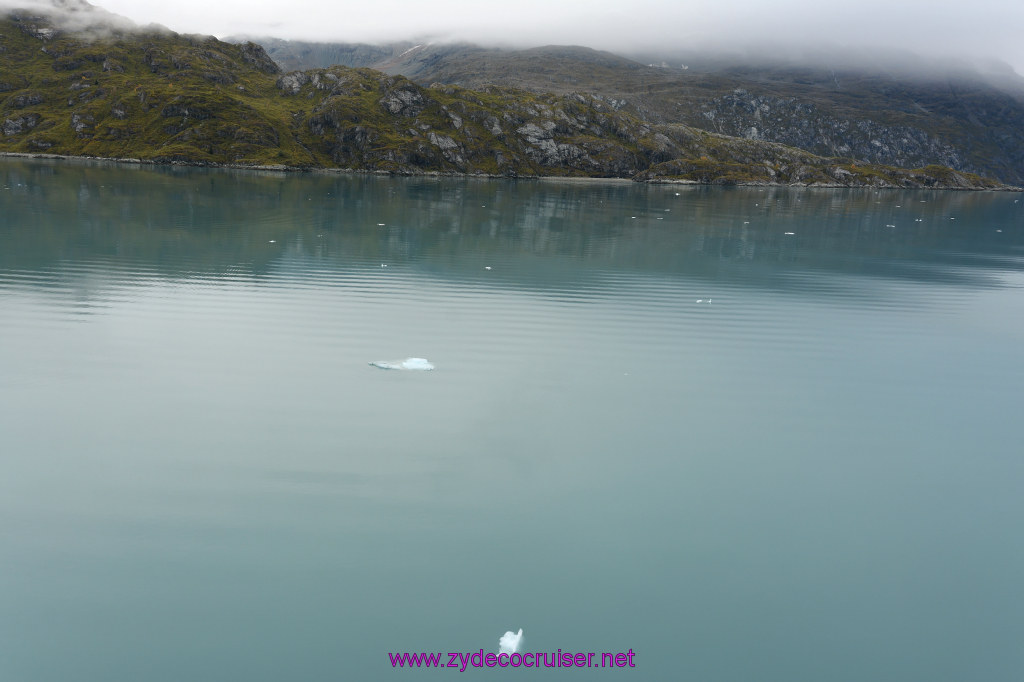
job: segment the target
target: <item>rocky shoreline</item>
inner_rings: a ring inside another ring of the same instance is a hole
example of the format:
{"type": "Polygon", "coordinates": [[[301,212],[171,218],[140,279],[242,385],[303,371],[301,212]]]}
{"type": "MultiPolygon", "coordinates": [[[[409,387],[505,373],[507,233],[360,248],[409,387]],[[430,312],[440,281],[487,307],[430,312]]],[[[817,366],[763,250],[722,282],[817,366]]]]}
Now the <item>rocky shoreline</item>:
{"type": "Polygon", "coordinates": [[[470,173],[453,171],[421,170],[407,170],[399,171],[358,169],[334,167],[296,166],[281,164],[252,164],[181,160],[165,161],[127,157],[108,157],[46,153],[10,152],[0,151],[0,158],[15,158],[45,160],[96,162],[106,164],[127,164],[148,166],[209,168],[281,173],[303,173],[348,174],[410,177],[437,177],[560,181],[569,182],[637,182],[651,184],[686,186],[725,186],[792,187],[835,189],[862,188],[867,189],[920,189],[958,191],[993,191],[1024,192],[1024,188],[1001,184],[995,186],[931,185],[896,185],[850,184],[819,182],[728,181],[720,182],[668,177],[642,177],[643,173],[630,178],[576,176],[470,173]]]}

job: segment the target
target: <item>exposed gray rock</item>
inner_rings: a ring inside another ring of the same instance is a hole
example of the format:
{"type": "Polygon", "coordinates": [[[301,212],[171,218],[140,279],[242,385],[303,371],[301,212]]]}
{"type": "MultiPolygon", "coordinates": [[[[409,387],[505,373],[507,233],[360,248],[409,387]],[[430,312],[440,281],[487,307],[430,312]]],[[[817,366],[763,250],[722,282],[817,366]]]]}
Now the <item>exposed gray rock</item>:
{"type": "Polygon", "coordinates": [[[494,135],[499,136],[503,134],[503,131],[499,124],[498,119],[492,116],[490,116],[485,119],[484,124],[487,129],[494,135]]]}
{"type": "Polygon", "coordinates": [[[556,125],[554,121],[544,120],[541,124],[529,123],[519,127],[515,130],[523,139],[527,146],[525,150],[527,155],[533,162],[547,166],[556,166],[561,164],[574,162],[588,157],[586,152],[578,146],[572,144],[555,142],[554,136],[556,125]]]}
{"type": "Polygon", "coordinates": [[[287,93],[293,95],[297,94],[306,83],[310,82],[309,76],[304,72],[300,71],[296,71],[285,74],[277,80],[276,85],[278,88],[287,93]]]}
{"type": "Polygon", "coordinates": [[[444,159],[461,167],[466,164],[466,160],[460,152],[461,146],[453,138],[443,135],[439,135],[432,131],[427,135],[430,142],[441,150],[441,154],[444,159]]]}
{"type": "Polygon", "coordinates": [[[33,113],[18,117],[6,119],[2,126],[2,131],[5,136],[16,135],[26,131],[30,130],[38,125],[40,118],[39,114],[33,113]]]}
{"type": "Polygon", "coordinates": [[[450,137],[442,135],[439,135],[432,131],[433,132],[428,133],[428,138],[431,143],[443,150],[449,150],[456,149],[460,146],[455,140],[450,137]]]}
{"type": "Polygon", "coordinates": [[[389,91],[378,101],[383,108],[392,114],[410,117],[418,116],[424,108],[426,103],[418,88],[410,83],[406,83],[389,91]]]}
{"type": "Polygon", "coordinates": [[[50,40],[57,36],[59,33],[57,29],[50,27],[44,27],[27,24],[22,24],[21,27],[22,31],[28,35],[41,40],[50,40]]]}
{"type": "Polygon", "coordinates": [[[262,47],[252,42],[246,42],[240,45],[243,60],[251,66],[264,73],[273,75],[281,73],[280,67],[270,58],[262,47]]]}
{"type": "Polygon", "coordinates": [[[445,108],[445,112],[449,117],[451,121],[454,128],[458,130],[462,128],[463,122],[461,117],[445,108]]]}
{"type": "Polygon", "coordinates": [[[737,89],[728,95],[706,101],[700,106],[709,128],[719,133],[754,140],[772,141],[807,150],[819,155],[844,157],[866,162],[904,167],[919,167],[931,164],[942,164],[958,170],[976,171],[953,146],[910,126],[887,126],[871,120],[845,119],[823,112],[814,103],[794,98],[782,98],[753,94],[744,89],[737,89]]]}
{"type": "Polygon", "coordinates": [[[73,113],[71,116],[71,128],[81,137],[85,137],[92,134],[94,130],[95,118],[92,114],[85,114],[73,113]]]}

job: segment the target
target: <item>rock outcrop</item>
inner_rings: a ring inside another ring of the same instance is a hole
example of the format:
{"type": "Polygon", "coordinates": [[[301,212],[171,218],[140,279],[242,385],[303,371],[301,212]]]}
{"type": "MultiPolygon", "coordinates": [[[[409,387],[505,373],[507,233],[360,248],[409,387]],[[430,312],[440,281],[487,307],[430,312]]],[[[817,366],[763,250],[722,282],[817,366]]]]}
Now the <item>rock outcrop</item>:
{"type": "Polygon", "coordinates": [[[897,58],[872,54],[843,67],[844,56],[819,55],[814,61],[788,62],[767,55],[748,62],[710,57],[687,68],[655,67],[589,48],[552,46],[522,50],[507,50],[470,45],[397,43],[384,45],[310,44],[270,41],[275,57],[289,64],[289,68],[306,68],[334,63],[371,67],[407,77],[420,84],[445,84],[478,89],[488,85],[562,94],[578,92],[601,97],[609,106],[654,124],[680,123],[712,132],[794,146],[818,155],[844,157],[853,161],[910,168],[939,164],[1024,185],[1024,80],[1009,69],[995,80],[967,65],[955,70],[928,63],[906,65],[897,58]]]}
{"type": "MultiPolygon", "coordinates": [[[[0,72],[6,91],[0,95],[0,151],[140,159],[152,162],[302,168],[339,168],[379,172],[636,178],[651,181],[867,184],[881,186],[994,187],[994,183],[937,166],[911,172],[831,159],[761,140],[714,135],[685,125],[655,125],[637,118],[622,101],[591,94],[544,94],[496,86],[474,90],[445,85],[426,87],[401,76],[339,66],[281,74],[260,47],[252,43],[234,45],[206,36],[184,36],[161,30],[111,31],[107,36],[80,35],[40,19],[12,15],[0,20],[0,72]]],[[[724,107],[765,117],[779,103],[744,99],[739,94],[724,107]]]]}

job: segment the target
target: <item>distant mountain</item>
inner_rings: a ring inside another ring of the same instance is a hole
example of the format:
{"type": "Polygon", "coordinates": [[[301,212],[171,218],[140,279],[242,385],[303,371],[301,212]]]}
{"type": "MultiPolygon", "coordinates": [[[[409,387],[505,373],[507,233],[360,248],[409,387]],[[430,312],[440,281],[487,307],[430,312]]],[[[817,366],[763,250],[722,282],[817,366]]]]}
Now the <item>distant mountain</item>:
{"type": "Polygon", "coordinates": [[[354,68],[375,68],[416,45],[410,42],[375,45],[356,43],[321,43],[285,40],[269,37],[233,36],[226,38],[227,42],[237,43],[244,42],[254,42],[261,45],[270,57],[285,71],[306,70],[316,68],[325,68],[338,65],[354,68]]]}
{"type": "MultiPolygon", "coordinates": [[[[998,183],[936,165],[909,170],[823,157],[782,145],[714,134],[681,124],[657,124],[640,120],[617,101],[595,94],[546,94],[490,85],[474,90],[452,85],[426,86],[376,70],[338,66],[283,73],[261,46],[252,43],[230,44],[209,36],[180,35],[159,27],[136,28],[88,9],[88,3],[58,0],[48,7],[0,12],[0,152],[57,154],[146,160],[161,163],[350,169],[397,173],[446,173],[533,176],[541,175],[633,178],[654,181],[791,183],[860,186],[979,188],[999,187],[998,183]]],[[[619,74],[628,60],[592,51],[557,48],[567,62],[587,56],[596,72],[619,74]]],[[[415,45],[385,56],[395,67],[417,59],[424,74],[432,68],[429,48],[415,45]]],[[[528,53],[523,59],[538,65],[555,59],[550,49],[528,53]]],[[[352,60],[374,58],[369,50],[349,50],[352,60]]]]}
{"type": "Polygon", "coordinates": [[[860,161],[908,168],[936,163],[1024,184],[1024,80],[1005,65],[944,63],[900,53],[866,55],[851,51],[822,54],[713,56],[690,52],[644,54],[632,59],[583,47],[552,46],[522,50],[506,50],[469,45],[395,43],[380,45],[309,43],[267,40],[268,54],[286,69],[324,66],[333,61],[404,75],[421,84],[441,83],[473,88],[494,85],[561,94],[580,93],[601,96],[609,105],[653,123],[680,123],[722,134],[791,145],[819,155],[851,157],[860,161]]]}

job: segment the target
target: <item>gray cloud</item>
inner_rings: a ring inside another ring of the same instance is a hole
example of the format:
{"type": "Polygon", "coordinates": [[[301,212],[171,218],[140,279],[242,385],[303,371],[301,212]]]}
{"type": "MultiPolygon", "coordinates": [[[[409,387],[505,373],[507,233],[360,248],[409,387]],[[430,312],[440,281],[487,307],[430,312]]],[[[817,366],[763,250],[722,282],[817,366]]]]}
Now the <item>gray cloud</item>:
{"type": "Polygon", "coordinates": [[[31,14],[46,15],[53,18],[57,25],[67,30],[103,32],[110,28],[127,30],[137,27],[134,21],[81,0],[0,0],[0,10],[21,10],[31,14]]]}
{"type": "MultiPolygon", "coordinates": [[[[714,3],[689,0],[617,0],[519,0],[515,3],[486,3],[475,0],[376,0],[370,3],[339,2],[335,0],[220,0],[214,4],[206,0],[100,0],[99,5],[142,24],[161,23],[179,32],[210,33],[220,36],[243,34],[326,41],[383,41],[427,37],[436,40],[460,40],[505,45],[578,44],[616,51],[708,49],[738,51],[754,48],[844,47],[874,49],[890,54],[903,50],[944,58],[1001,59],[1024,74],[1024,40],[1019,39],[1024,23],[1024,3],[986,0],[969,3],[947,0],[862,0],[857,3],[823,3],[818,0],[720,0],[714,3]]],[[[4,4],[26,4],[15,0],[0,0],[4,4]]]]}

